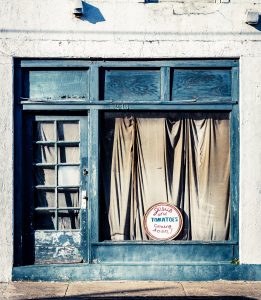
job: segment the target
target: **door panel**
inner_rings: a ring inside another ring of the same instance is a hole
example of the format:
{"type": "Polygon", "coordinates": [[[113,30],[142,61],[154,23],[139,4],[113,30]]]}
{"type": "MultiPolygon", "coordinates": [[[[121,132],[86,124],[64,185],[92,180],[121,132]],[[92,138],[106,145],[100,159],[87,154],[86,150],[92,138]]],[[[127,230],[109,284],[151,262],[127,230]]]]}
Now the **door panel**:
{"type": "Polygon", "coordinates": [[[88,173],[82,171],[88,169],[87,146],[88,139],[87,134],[87,116],[42,116],[27,116],[26,123],[25,167],[26,179],[24,203],[25,209],[25,219],[24,241],[26,250],[24,254],[25,260],[30,263],[40,264],[45,263],[73,263],[85,261],[87,247],[82,247],[82,243],[87,239],[87,230],[86,226],[87,212],[86,206],[82,206],[82,195],[87,191],[88,173]]]}

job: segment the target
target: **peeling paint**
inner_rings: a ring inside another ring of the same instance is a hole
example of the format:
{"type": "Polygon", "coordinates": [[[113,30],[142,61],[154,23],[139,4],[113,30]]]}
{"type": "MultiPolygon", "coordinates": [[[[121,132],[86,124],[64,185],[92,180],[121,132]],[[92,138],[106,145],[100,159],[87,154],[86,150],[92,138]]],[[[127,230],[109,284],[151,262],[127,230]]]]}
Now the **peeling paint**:
{"type": "MultiPolygon", "coordinates": [[[[251,26],[245,24],[245,13],[247,9],[255,9],[261,13],[261,1],[239,0],[226,4],[202,3],[183,3],[172,1],[146,5],[137,1],[120,0],[88,1],[92,5],[98,8],[106,21],[93,24],[86,19],[78,21],[71,16],[71,1],[57,0],[26,0],[16,1],[2,0],[1,4],[4,9],[0,10],[0,80],[1,84],[0,95],[1,106],[0,113],[0,217],[1,221],[0,232],[0,281],[11,280],[13,256],[13,129],[13,57],[50,58],[152,58],[221,58],[236,57],[240,58],[240,133],[241,139],[240,154],[240,262],[244,264],[261,264],[261,244],[260,235],[261,221],[260,190],[261,174],[258,167],[260,163],[260,149],[261,107],[256,83],[261,82],[261,39],[260,28],[251,26]]],[[[52,237],[56,246],[51,251],[51,259],[65,253],[69,242],[79,245],[79,238],[60,236],[52,237]]],[[[105,267],[92,272],[96,278],[105,278],[107,272],[112,272],[105,267]]],[[[77,245],[74,249],[67,250],[80,259],[77,245]]],[[[43,242],[44,236],[39,233],[39,247],[43,242]]],[[[116,279],[125,269],[111,275],[116,279]]],[[[62,279],[69,279],[71,275],[64,275],[62,279]]],[[[74,277],[80,278],[81,269],[74,277]]],[[[179,273],[170,270],[174,275],[179,273]]],[[[138,270],[135,269],[130,277],[138,270]]]]}

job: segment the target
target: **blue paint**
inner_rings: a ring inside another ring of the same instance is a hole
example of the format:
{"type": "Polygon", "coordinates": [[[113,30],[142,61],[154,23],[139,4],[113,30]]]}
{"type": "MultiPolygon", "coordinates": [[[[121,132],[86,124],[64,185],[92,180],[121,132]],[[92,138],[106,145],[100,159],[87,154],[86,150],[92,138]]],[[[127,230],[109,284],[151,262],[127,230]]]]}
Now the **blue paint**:
{"type": "MultiPolygon", "coordinates": [[[[81,175],[81,187],[87,191],[88,205],[86,209],[81,209],[80,243],[74,246],[79,250],[81,260],[87,263],[64,265],[34,266],[14,267],[13,272],[13,280],[109,280],[125,279],[148,280],[206,280],[229,279],[254,280],[261,279],[261,271],[259,266],[232,265],[228,262],[238,259],[238,208],[239,194],[238,190],[239,180],[239,90],[238,85],[239,79],[238,60],[158,60],[135,61],[97,60],[93,61],[83,60],[16,60],[16,77],[15,101],[16,159],[17,165],[15,184],[16,193],[15,206],[15,265],[28,264],[33,263],[24,258],[24,253],[32,254],[33,247],[37,246],[37,251],[44,253],[45,247],[52,246],[48,239],[37,245],[30,235],[22,230],[23,216],[20,212],[30,210],[30,204],[23,202],[27,194],[22,192],[20,188],[23,184],[22,167],[24,163],[21,156],[22,134],[21,130],[24,120],[45,119],[52,118],[58,121],[64,118],[81,120],[81,169],[86,168],[88,176],[81,175]],[[147,241],[99,242],[99,174],[99,133],[100,113],[106,110],[114,111],[118,110],[175,111],[230,111],[231,129],[231,226],[230,241],[173,241],[167,242],[147,241]],[[22,96],[36,97],[42,101],[25,101],[19,106],[22,96]],[[28,240],[32,244],[25,246],[28,240]],[[22,81],[25,87],[22,91],[22,81]]],[[[54,245],[51,251],[65,243],[74,244],[69,237],[61,236],[59,240],[60,245],[54,245]]],[[[30,182],[25,182],[26,190],[30,189],[30,182]]],[[[29,139],[32,133],[28,132],[29,139]]]]}
{"type": "Polygon", "coordinates": [[[127,100],[140,101],[145,99],[148,101],[155,101],[160,100],[160,70],[146,69],[121,69],[106,69],[103,71],[101,71],[100,83],[101,95],[100,93],[101,99],[108,100],[127,100]]]}
{"type": "Polygon", "coordinates": [[[33,266],[17,267],[13,268],[12,280],[17,281],[23,280],[34,281],[55,281],[106,280],[149,280],[172,281],[201,281],[224,280],[238,280],[261,281],[261,265],[236,265],[225,263],[221,263],[173,264],[168,263],[164,264],[127,264],[82,264],[39,266],[33,266]]]}
{"type": "Polygon", "coordinates": [[[25,70],[23,73],[24,84],[24,88],[23,97],[41,100],[43,99],[47,100],[56,99],[56,100],[61,99],[65,100],[68,98],[76,98],[74,99],[89,98],[88,70],[68,70],[25,70]]]}
{"type": "Polygon", "coordinates": [[[196,99],[200,101],[205,98],[212,99],[215,101],[215,97],[231,97],[231,69],[203,69],[195,68],[193,69],[185,68],[183,69],[173,69],[171,74],[172,78],[171,82],[172,88],[172,100],[180,99],[181,100],[192,99],[196,99]]]}

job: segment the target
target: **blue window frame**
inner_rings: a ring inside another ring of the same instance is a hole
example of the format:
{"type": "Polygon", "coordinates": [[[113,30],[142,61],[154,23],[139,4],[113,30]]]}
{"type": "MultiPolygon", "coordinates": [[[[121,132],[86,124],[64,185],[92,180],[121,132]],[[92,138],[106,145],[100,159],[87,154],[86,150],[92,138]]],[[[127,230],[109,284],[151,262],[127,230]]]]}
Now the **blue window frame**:
{"type": "Polygon", "coordinates": [[[16,84],[15,95],[15,135],[16,153],[15,164],[16,168],[15,185],[16,194],[15,205],[15,265],[23,265],[35,263],[76,262],[101,263],[149,263],[158,262],[169,263],[211,261],[230,261],[238,257],[238,201],[239,155],[238,60],[165,60],[127,61],[47,60],[23,60],[16,60],[15,79],[16,84]],[[100,145],[101,139],[100,123],[103,113],[108,111],[181,112],[207,111],[211,112],[220,111],[228,113],[230,117],[230,154],[231,158],[230,169],[230,239],[222,241],[187,241],[177,240],[165,242],[149,241],[101,241],[99,236],[100,214],[100,145]],[[33,139],[32,122],[51,122],[56,129],[59,122],[69,122],[70,120],[81,124],[79,140],[65,142],[65,146],[73,146],[77,144],[80,148],[80,161],[66,166],[79,168],[80,183],[66,188],[80,189],[80,199],[86,195],[81,191],[87,191],[87,208],[80,201],[76,206],[59,208],[59,192],[65,187],[60,187],[58,169],[65,163],[57,156],[62,143],[56,136],[54,140],[38,141],[33,139]],[[59,230],[59,211],[64,209],[79,212],[81,216],[80,234],[78,238],[72,230],[59,230]],[[32,154],[28,160],[29,151],[27,147],[30,141],[43,148],[45,146],[53,147],[55,162],[32,161],[32,154]],[[39,211],[53,214],[53,230],[36,230],[41,228],[33,227],[28,232],[28,217],[35,215],[39,211]],[[34,168],[46,168],[53,171],[55,180],[54,185],[35,184],[29,172],[34,168]],[[50,207],[34,208],[31,197],[35,198],[34,190],[54,193],[50,197],[56,205],[50,207]],[[62,250],[68,244],[72,245],[72,240],[77,241],[69,255],[55,260],[50,259],[52,252],[47,253],[43,249],[52,246],[52,251],[62,250]],[[54,240],[58,239],[65,243],[55,244],[54,240]],[[28,253],[32,254],[33,260],[28,258],[28,253]]]}

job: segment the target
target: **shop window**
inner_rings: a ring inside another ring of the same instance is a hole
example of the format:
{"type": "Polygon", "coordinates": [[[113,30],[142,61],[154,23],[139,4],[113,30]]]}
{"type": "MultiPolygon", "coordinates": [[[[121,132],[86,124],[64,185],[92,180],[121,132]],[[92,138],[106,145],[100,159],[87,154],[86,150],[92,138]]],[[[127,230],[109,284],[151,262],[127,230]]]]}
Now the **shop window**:
{"type": "Polygon", "coordinates": [[[102,143],[101,162],[101,169],[103,184],[102,194],[104,203],[101,211],[102,215],[101,220],[107,220],[101,226],[101,233],[104,239],[116,241],[129,240],[149,240],[143,225],[143,219],[147,210],[156,203],[163,202],[173,204],[182,210],[184,222],[183,229],[177,239],[188,240],[228,240],[230,230],[230,167],[229,114],[225,112],[146,112],[112,113],[104,113],[101,135],[102,143]]]}

